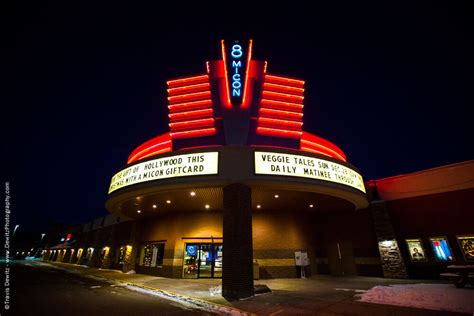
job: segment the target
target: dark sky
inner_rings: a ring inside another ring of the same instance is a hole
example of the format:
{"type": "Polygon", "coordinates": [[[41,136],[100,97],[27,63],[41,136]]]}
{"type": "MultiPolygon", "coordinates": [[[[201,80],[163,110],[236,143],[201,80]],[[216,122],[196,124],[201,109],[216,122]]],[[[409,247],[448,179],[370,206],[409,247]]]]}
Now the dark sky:
{"type": "Polygon", "coordinates": [[[219,7],[206,3],[190,7],[181,2],[177,7],[122,5],[115,2],[98,6],[98,1],[81,6],[39,3],[20,6],[10,16],[11,37],[5,38],[2,45],[10,57],[1,61],[7,75],[7,101],[2,106],[2,133],[5,151],[2,175],[12,183],[14,224],[19,223],[26,229],[44,229],[49,221],[80,223],[106,214],[104,203],[111,175],[126,164],[127,157],[138,144],[168,130],[165,80],[205,72],[205,60],[218,58],[220,39],[254,38],[254,55],[269,61],[269,72],[301,78],[306,81],[304,129],[333,141],[345,151],[349,161],[360,169],[366,180],[407,173],[473,158],[473,76],[474,72],[473,11],[461,3],[393,2],[391,6],[381,1],[371,3],[324,1],[332,3],[312,7],[294,3],[291,7],[277,7],[275,1],[260,9],[237,1],[231,7],[219,7]]]}

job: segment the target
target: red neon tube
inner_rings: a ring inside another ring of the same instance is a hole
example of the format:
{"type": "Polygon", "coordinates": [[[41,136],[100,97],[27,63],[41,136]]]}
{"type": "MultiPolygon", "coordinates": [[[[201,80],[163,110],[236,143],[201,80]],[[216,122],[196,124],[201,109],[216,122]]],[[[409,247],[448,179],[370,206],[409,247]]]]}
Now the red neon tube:
{"type": "Polygon", "coordinates": [[[301,139],[301,146],[313,148],[317,150],[325,150],[326,152],[330,152],[332,157],[346,161],[346,157],[343,151],[336,145],[329,141],[325,139],[315,135],[307,132],[303,132],[301,139]]]}
{"type": "Polygon", "coordinates": [[[285,119],[287,118],[300,119],[303,117],[303,113],[301,113],[290,111],[274,110],[276,109],[261,108],[260,111],[260,115],[264,116],[268,115],[272,117],[280,118],[285,119]]]}
{"type": "Polygon", "coordinates": [[[242,109],[244,109],[248,107],[250,103],[247,99],[248,97],[248,90],[249,72],[250,64],[252,52],[252,44],[253,42],[251,38],[249,41],[249,46],[247,62],[246,67],[245,83],[243,96],[243,100],[241,106],[242,109]]]}
{"type": "Polygon", "coordinates": [[[221,40],[221,47],[222,57],[224,65],[225,81],[225,86],[226,86],[224,91],[226,92],[226,102],[223,102],[226,104],[224,104],[226,108],[232,108],[232,103],[231,105],[229,86],[228,77],[227,64],[226,60],[225,47],[224,40],[221,40]]]}
{"type": "Polygon", "coordinates": [[[169,96],[184,94],[192,92],[196,92],[200,91],[207,90],[209,89],[210,85],[209,83],[202,83],[198,84],[190,85],[167,89],[169,96]]]}
{"type": "Polygon", "coordinates": [[[301,150],[303,151],[315,153],[327,156],[333,158],[337,158],[325,152],[320,151],[310,148],[301,146],[300,149],[301,150]]]}
{"type": "Polygon", "coordinates": [[[171,105],[168,105],[168,110],[169,108],[170,112],[176,111],[187,110],[196,109],[206,107],[211,107],[213,102],[209,99],[205,100],[202,100],[189,102],[183,103],[179,103],[171,105]]]}
{"type": "Polygon", "coordinates": [[[141,159],[142,155],[147,153],[151,151],[156,152],[154,151],[159,151],[167,149],[167,150],[171,151],[172,144],[171,143],[171,139],[169,133],[164,134],[147,141],[141,145],[136,148],[130,155],[127,163],[130,163],[139,159],[141,159]]]}
{"type": "Polygon", "coordinates": [[[168,115],[170,119],[170,120],[175,121],[179,121],[179,120],[195,118],[202,117],[208,117],[213,115],[213,109],[211,108],[209,109],[205,109],[192,111],[173,113],[168,115]]]}
{"type": "Polygon", "coordinates": [[[290,78],[266,74],[265,77],[265,82],[277,83],[286,84],[299,87],[301,87],[306,83],[302,80],[299,80],[290,78]]]}
{"type": "Polygon", "coordinates": [[[263,90],[262,94],[263,96],[271,99],[275,99],[283,101],[302,102],[304,98],[304,96],[299,96],[291,94],[288,94],[263,90]]]}
{"type": "Polygon", "coordinates": [[[301,147],[303,151],[303,148],[314,150],[323,151],[328,155],[334,158],[346,161],[346,157],[342,155],[336,151],[330,148],[323,145],[307,141],[308,140],[301,139],[301,147]]]}
{"type": "Polygon", "coordinates": [[[263,85],[265,90],[292,94],[299,95],[303,95],[304,93],[304,88],[295,87],[291,86],[284,85],[271,83],[265,82],[263,85]]]}
{"type": "Polygon", "coordinates": [[[261,99],[260,103],[262,106],[279,109],[280,110],[288,110],[302,113],[302,110],[304,106],[303,104],[300,104],[288,102],[279,101],[275,100],[261,99]]]}
{"type": "Polygon", "coordinates": [[[196,84],[199,83],[208,82],[209,78],[207,74],[203,75],[201,75],[190,77],[189,77],[178,79],[167,81],[168,88],[172,88],[184,85],[196,84]]]}
{"type": "Polygon", "coordinates": [[[198,128],[211,127],[213,126],[215,121],[214,118],[207,118],[205,119],[191,120],[172,123],[169,124],[170,128],[174,131],[179,130],[193,128],[200,127],[198,128]]]}
{"type": "Polygon", "coordinates": [[[199,92],[186,94],[168,97],[168,101],[172,104],[176,103],[180,101],[192,101],[201,99],[206,98],[210,98],[211,96],[211,92],[209,91],[202,91],[204,92],[199,92]]]}
{"type": "Polygon", "coordinates": [[[187,131],[177,132],[170,133],[171,138],[174,139],[186,138],[197,137],[210,136],[215,134],[217,129],[213,128],[207,128],[205,129],[199,129],[187,131]]]}
{"type": "Polygon", "coordinates": [[[148,157],[172,151],[171,144],[170,147],[165,148],[154,151],[147,154],[145,154],[141,156],[136,157],[135,159],[129,162],[130,163],[136,161],[141,160],[148,157]]]}
{"type": "Polygon", "coordinates": [[[303,124],[302,122],[287,120],[276,119],[272,118],[260,117],[258,119],[258,123],[261,124],[269,125],[274,126],[281,126],[290,128],[294,128],[301,129],[301,128],[303,124]]]}
{"type": "Polygon", "coordinates": [[[302,132],[300,131],[285,130],[281,129],[262,127],[257,127],[257,133],[258,133],[262,135],[276,137],[293,138],[300,139],[302,132]]]}

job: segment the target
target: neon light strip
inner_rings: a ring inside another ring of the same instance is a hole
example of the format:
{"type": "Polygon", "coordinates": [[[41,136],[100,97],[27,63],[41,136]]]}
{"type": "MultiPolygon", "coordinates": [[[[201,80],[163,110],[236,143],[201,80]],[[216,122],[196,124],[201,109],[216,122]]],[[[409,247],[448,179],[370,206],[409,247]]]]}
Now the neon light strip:
{"type": "Polygon", "coordinates": [[[267,71],[268,62],[266,60],[264,63],[264,70],[263,71],[265,75],[267,71]]]}
{"type": "Polygon", "coordinates": [[[231,108],[232,106],[230,98],[230,94],[228,78],[227,65],[226,59],[225,50],[224,40],[221,40],[221,45],[222,57],[224,64],[225,79],[226,91],[227,104],[224,105],[228,108],[231,108]]]}
{"type": "MultiPolygon", "coordinates": [[[[131,157],[128,159],[128,163],[132,162],[136,160],[135,158],[145,152],[151,150],[151,149],[157,147],[165,145],[163,144],[170,145],[172,144],[171,140],[167,140],[167,141],[162,142],[151,146],[142,150],[135,154],[131,157]]],[[[168,146],[166,149],[167,149],[170,147],[168,146]]],[[[164,149],[159,149],[162,150],[164,149]]]]}
{"type": "Polygon", "coordinates": [[[248,81],[250,64],[252,52],[252,44],[253,42],[251,38],[249,41],[249,46],[247,63],[246,68],[245,83],[244,90],[243,101],[241,105],[241,108],[244,109],[248,107],[249,105],[247,101],[248,87],[248,81]]]}
{"type": "Polygon", "coordinates": [[[203,100],[188,102],[184,103],[180,103],[171,105],[168,105],[168,109],[171,111],[182,110],[180,109],[197,108],[207,106],[212,106],[212,102],[209,98],[208,100],[203,100]]]}
{"type": "Polygon", "coordinates": [[[268,88],[271,90],[272,88],[276,89],[287,90],[301,94],[303,94],[305,89],[303,88],[296,87],[283,85],[266,82],[263,84],[264,88],[268,88]]]}
{"type": "Polygon", "coordinates": [[[306,83],[302,80],[300,80],[289,78],[278,76],[266,74],[265,79],[267,79],[271,81],[275,81],[293,84],[301,85],[301,86],[305,84],[306,83]]]}
{"type": "Polygon", "coordinates": [[[278,125],[289,126],[299,128],[301,128],[303,124],[302,122],[293,121],[289,120],[284,120],[271,118],[263,117],[259,117],[258,119],[258,123],[265,124],[274,124],[278,125]]]}
{"type": "Polygon", "coordinates": [[[193,127],[209,127],[209,125],[213,125],[215,121],[214,118],[205,118],[207,119],[202,119],[185,121],[170,123],[169,125],[171,129],[183,129],[193,127]]]}
{"type": "Polygon", "coordinates": [[[270,136],[285,137],[293,138],[297,138],[299,139],[301,137],[302,133],[301,131],[294,131],[279,129],[263,127],[257,127],[257,133],[264,135],[270,136]]]}
{"type": "Polygon", "coordinates": [[[198,84],[183,86],[180,87],[167,89],[168,94],[174,94],[187,91],[194,90],[199,90],[202,88],[208,88],[210,87],[209,83],[202,83],[198,84]]]}
{"type": "Polygon", "coordinates": [[[294,100],[303,101],[304,97],[305,96],[301,96],[290,94],[281,93],[277,92],[269,91],[264,90],[262,93],[264,96],[267,95],[270,97],[272,96],[277,97],[284,99],[290,99],[294,100]]]}
{"type": "MultiPolygon", "coordinates": [[[[340,159],[344,161],[346,161],[346,158],[339,153],[332,149],[323,145],[316,143],[303,139],[301,139],[301,144],[303,144],[303,143],[310,146],[314,146],[320,148],[321,148],[330,152],[334,155],[338,157],[340,159]]],[[[307,148],[309,148],[308,146],[307,148]]]]}
{"type": "Polygon", "coordinates": [[[333,150],[343,157],[345,161],[346,158],[344,153],[338,146],[331,142],[325,139],[310,133],[306,132],[304,132],[302,138],[302,140],[313,143],[322,145],[333,150]]]}
{"type": "Polygon", "coordinates": [[[326,153],[319,151],[316,150],[311,148],[301,146],[300,149],[300,150],[304,151],[311,152],[324,155],[329,157],[336,158],[326,153]]]}
{"type": "Polygon", "coordinates": [[[210,91],[204,91],[202,92],[190,93],[176,96],[172,96],[168,97],[169,102],[174,102],[175,100],[194,99],[202,97],[210,97],[211,94],[210,91]]]}
{"type": "MultiPolygon", "coordinates": [[[[143,156],[136,159],[137,161],[140,160],[141,160],[148,157],[156,155],[163,153],[172,151],[172,148],[170,147],[166,148],[164,148],[158,151],[154,152],[148,154],[143,156]]],[[[128,163],[132,162],[134,161],[131,161],[128,163]]]]}
{"type": "Polygon", "coordinates": [[[205,129],[201,129],[186,131],[169,133],[172,138],[186,138],[191,137],[208,136],[213,135],[217,132],[215,128],[207,128],[205,129]]]}
{"type": "Polygon", "coordinates": [[[285,111],[272,109],[266,108],[261,108],[260,111],[261,114],[265,114],[274,115],[282,117],[288,116],[289,117],[300,119],[304,116],[302,115],[304,114],[290,111],[285,111]]]}
{"type": "Polygon", "coordinates": [[[302,110],[304,106],[303,104],[292,103],[290,102],[285,102],[276,100],[262,99],[260,103],[262,105],[267,105],[272,106],[272,105],[281,107],[286,108],[290,108],[293,110],[302,111],[302,110]]]}
{"type": "Polygon", "coordinates": [[[168,115],[171,120],[177,120],[185,118],[193,118],[201,116],[212,116],[213,112],[213,111],[212,107],[211,109],[206,109],[191,111],[184,112],[172,113],[168,115]]]}
{"type": "Polygon", "coordinates": [[[208,80],[208,78],[209,78],[207,74],[203,75],[202,75],[190,77],[179,79],[172,80],[168,81],[167,82],[168,87],[172,88],[172,86],[178,86],[191,82],[208,80]]]}

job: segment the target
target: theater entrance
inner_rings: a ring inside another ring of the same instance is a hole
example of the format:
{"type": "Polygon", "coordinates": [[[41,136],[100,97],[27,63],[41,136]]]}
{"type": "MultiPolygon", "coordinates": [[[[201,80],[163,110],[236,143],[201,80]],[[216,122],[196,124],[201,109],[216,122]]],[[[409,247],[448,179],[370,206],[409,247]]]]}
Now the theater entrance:
{"type": "Polygon", "coordinates": [[[186,243],[184,251],[183,274],[183,278],[222,278],[222,243],[186,243]]]}

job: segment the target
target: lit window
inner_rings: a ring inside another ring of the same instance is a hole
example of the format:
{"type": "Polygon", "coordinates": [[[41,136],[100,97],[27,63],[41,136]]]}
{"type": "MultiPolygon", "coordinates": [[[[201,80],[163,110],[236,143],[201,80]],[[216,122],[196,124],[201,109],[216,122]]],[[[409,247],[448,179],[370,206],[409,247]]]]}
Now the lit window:
{"type": "Polygon", "coordinates": [[[157,243],[155,244],[146,244],[141,247],[139,262],[139,266],[152,267],[162,266],[163,262],[164,253],[164,249],[165,243],[157,243]]]}

